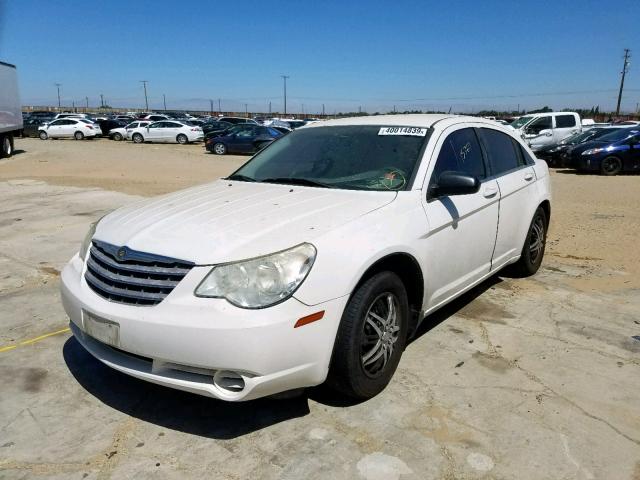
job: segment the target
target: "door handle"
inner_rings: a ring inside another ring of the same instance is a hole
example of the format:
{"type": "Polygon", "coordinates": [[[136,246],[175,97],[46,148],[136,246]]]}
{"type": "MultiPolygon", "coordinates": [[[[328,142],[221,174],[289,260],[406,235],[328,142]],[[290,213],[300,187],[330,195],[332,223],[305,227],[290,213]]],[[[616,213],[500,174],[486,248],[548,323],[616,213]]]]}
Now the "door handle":
{"type": "Polygon", "coordinates": [[[534,174],[530,172],[527,172],[524,176],[524,180],[526,181],[530,181],[534,178],[534,174]]]}
{"type": "Polygon", "coordinates": [[[482,193],[485,198],[491,198],[495,196],[498,192],[498,191],[497,187],[486,187],[483,191],[483,193],[482,193]]]}

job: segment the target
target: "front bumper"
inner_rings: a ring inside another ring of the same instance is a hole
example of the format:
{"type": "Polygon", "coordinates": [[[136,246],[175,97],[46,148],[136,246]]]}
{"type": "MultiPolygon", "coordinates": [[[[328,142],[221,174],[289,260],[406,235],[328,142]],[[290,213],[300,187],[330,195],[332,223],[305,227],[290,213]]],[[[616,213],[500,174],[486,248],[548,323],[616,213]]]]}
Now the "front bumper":
{"type": "Polygon", "coordinates": [[[64,307],[71,320],[72,331],[79,342],[93,355],[108,366],[135,377],[170,387],[231,401],[248,400],[296,388],[318,385],[326,380],[336,333],[348,296],[332,300],[313,306],[308,306],[293,298],[273,307],[257,310],[240,309],[221,299],[196,298],[192,293],[211,267],[194,267],[173,291],[159,304],[151,307],[127,305],[109,301],[96,294],[84,281],[84,263],[76,255],[63,270],[61,276],[61,294],[64,307]],[[119,327],[119,341],[113,348],[84,333],[87,314],[117,323],[119,327]],[[229,371],[241,376],[244,387],[239,391],[229,391],[216,382],[216,375],[229,371]],[[299,318],[324,310],[324,317],[320,320],[298,328],[293,327],[299,318]]]}

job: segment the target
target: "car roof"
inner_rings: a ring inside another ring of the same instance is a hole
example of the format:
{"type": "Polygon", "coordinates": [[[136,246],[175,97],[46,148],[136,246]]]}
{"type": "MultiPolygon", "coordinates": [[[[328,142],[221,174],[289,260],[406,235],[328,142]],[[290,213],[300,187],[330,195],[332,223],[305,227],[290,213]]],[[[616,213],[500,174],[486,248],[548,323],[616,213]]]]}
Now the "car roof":
{"type": "Polygon", "coordinates": [[[495,127],[504,127],[494,121],[476,117],[447,114],[402,114],[400,115],[385,115],[365,116],[345,118],[329,120],[307,124],[302,128],[315,128],[323,126],[371,125],[398,126],[411,126],[428,128],[443,120],[456,120],[477,123],[481,123],[495,127]]]}

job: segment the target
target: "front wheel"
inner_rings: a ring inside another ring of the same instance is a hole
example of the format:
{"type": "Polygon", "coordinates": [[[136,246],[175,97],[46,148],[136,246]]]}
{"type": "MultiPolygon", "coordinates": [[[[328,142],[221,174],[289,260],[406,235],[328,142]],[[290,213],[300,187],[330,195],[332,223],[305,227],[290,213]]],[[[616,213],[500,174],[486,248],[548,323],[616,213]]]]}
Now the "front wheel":
{"type": "Polygon", "coordinates": [[[183,145],[188,143],[188,138],[187,136],[183,134],[179,134],[176,139],[178,143],[183,145]]]}
{"type": "Polygon", "coordinates": [[[144,140],[143,136],[139,133],[135,133],[132,137],[133,142],[139,144],[144,142],[144,140]]]}
{"type": "Polygon", "coordinates": [[[120,141],[124,139],[123,138],[122,134],[121,134],[117,132],[117,133],[114,134],[112,138],[116,141],[120,141]]]}
{"type": "Polygon", "coordinates": [[[622,162],[620,158],[614,156],[610,156],[602,160],[601,167],[601,174],[607,176],[611,176],[616,175],[621,172],[622,168],[622,162]]]}
{"type": "Polygon", "coordinates": [[[407,294],[403,283],[395,273],[386,271],[375,275],[363,283],[355,292],[345,308],[337,334],[327,384],[341,394],[358,399],[368,399],[380,393],[390,381],[397,367],[406,343],[409,318],[409,307],[407,294]]]}
{"type": "Polygon", "coordinates": [[[523,246],[520,259],[509,267],[508,271],[513,275],[519,277],[523,277],[530,276],[536,273],[542,262],[545,250],[548,221],[546,213],[542,207],[538,207],[534,215],[523,246]]]}
{"type": "Polygon", "coordinates": [[[44,131],[40,131],[39,134],[39,138],[42,140],[47,140],[48,136],[48,134],[44,131]]]}
{"type": "Polygon", "coordinates": [[[77,140],[82,140],[84,138],[84,134],[82,132],[78,131],[76,133],[75,131],[74,138],[77,140]]]}
{"type": "Polygon", "coordinates": [[[226,150],[226,146],[222,143],[216,143],[215,145],[214,143],[213,149],[214,153],[218,155],[222,155],[226,154],[227,148],[226,150]]]}

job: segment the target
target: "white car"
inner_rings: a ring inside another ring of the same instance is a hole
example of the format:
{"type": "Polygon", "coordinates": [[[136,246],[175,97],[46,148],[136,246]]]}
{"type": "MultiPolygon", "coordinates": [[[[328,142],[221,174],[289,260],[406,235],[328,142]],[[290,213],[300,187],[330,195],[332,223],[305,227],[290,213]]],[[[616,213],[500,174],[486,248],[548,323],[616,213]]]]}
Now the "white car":
{"type": "Polygon", "coordinates": [[[81,118],[61,118],[42,125],[38,129],[40,139],[45,140],[48,138],[74,138],[81,141],[84,138],[92,138],[103,134],[99,125],[89,120],[81,118]]]}
{"type": "Polygon", "coordinates": [[[144,120],[156,121],[169,120],[169,117],[165,115],[159,114],[148,114],[141,118],[144,120]]]}
{"type": "Polygon", "coordinates": [[[177,121],[169,120],[151,123],[143,128],[137,128],[130,133],[130,137],[135,143],[152,142],[176,143],[185,144],[204,140],[204,134],[201,127],[188,125],[177,121]]]}
{"type": "Polygon", "coordinates": [[[527,141],[534,152],[535,152],[549,145],[556,144],[568,137],[582,131],[582,125],[580,115],[574,112],[546,112],[531,114],[520,117],[510,124],[510,128],[515,129],[527,141]]]}
{"type": "Polygon", "coordinates": [[[120,141],[126,139],[131,139],[131,135],[139,128],[143,128],[154,122],[148,121],[133,121],[124,127],[114,128],[109,131],[109,137],[113,140],[120,141]]]}
{"type": "Polygon", "coordinates": [[[550,212],[550,187],[548,169],[513,131],[485,119],[444,115],[391,115],[332,120],[297,129],[264,149],[228,178],[120,208],[92,225],[81,248],[62,271],[62,300],[75,338],[96,358],[121,372],[162,385],[230,401],[247,400],[287,390],[327,383],[346,396],[368,399],[384,389],[394,373],[407,342],[425,317],[508,265],[518,275],[535,274],[542,261],[550,212]]]}

